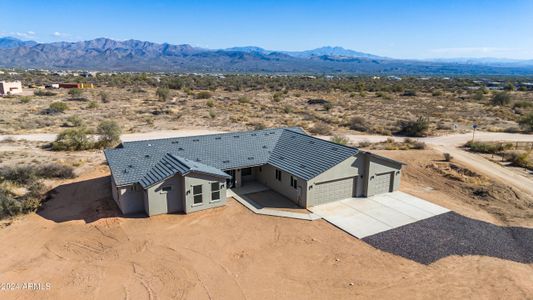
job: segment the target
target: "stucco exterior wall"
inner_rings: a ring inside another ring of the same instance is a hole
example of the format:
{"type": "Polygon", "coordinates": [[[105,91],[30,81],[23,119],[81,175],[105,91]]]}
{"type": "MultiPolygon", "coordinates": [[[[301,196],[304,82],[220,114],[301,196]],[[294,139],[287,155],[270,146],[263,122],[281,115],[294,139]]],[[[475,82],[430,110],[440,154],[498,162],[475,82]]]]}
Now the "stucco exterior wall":
{"type": "Polygon", "coordinates": [[[281,170],[281,181],[277,180],[275,174],[276,168],[270,165],[264,165],[260,167],[255,167],[256,171],[256,178],[258,181],[272,189],[286,197],[295,203],[303,207],[306,207],[307,197],[307,182],[299,177],[295,176],[281,170]],[[297,180],[297,188],[292,187],[290,179],[291,175],[292,177],[297,180]]]}
{"type": "Polygon", "coordinates": [[[210,208],[218,207],[223,205],[227,202],[226,195],[226,181],[218,178],[205,175],[195,174],[188,174],[184,179],[184,185],[185,205],[184,209],[185,213],[189,213],[210,208]],[[203,204],[194,204],[193,197],[193,185],[202,185],[203,204]],[[220,200],[216,201],[211,201],[211,182],[218,182],[221,184],[220,189],[220,200]]]}
{"type": "Polygon", "coordinates": [[[175,175],[147,189],[144,194],[144,203],[146,212],[149,216],[166,213],[183,212],[184,210],[184,178],[179,175],[175,175]],[[162,189],[167,187],[171,188],[169,192],[162,189]]]}
{"type": "Polygon", "coordinates": [[[144,212],[144,208],[143,193],[142,189],[138,186],[133,185],[121,187],[117,188],[112,180],[113,193],[113,197],[123,214],[128,214],[144,212]]]}
{"type": "Polygon", "coordinates": [[[364,186],[363,182],[364,178],[365,161],[364,155],[357,154],[357,155],[349,158],[317,176],[309,181],[307,195],[308,199],[306,207],[310,207],[318,204],[320,201],[314,191],[314,187],[317,183],[336,180],[346,178],[353,178],[357,177],[356,182],[355,191],[354,196],[362,196],[364,193],[364,186]]]}
{"type": "Polygon", "coordinates": [[[391,173],[393,192],[399,188],[401,176],[401,169],[402,165],[399,163],[393,162],[375,155],[366,154],[367,157],[366,164],[367,171],[365,183],[366,196],[372,196],[378,193],[372,183],[373,179],[376,175],[386,173],[391,173]]]}

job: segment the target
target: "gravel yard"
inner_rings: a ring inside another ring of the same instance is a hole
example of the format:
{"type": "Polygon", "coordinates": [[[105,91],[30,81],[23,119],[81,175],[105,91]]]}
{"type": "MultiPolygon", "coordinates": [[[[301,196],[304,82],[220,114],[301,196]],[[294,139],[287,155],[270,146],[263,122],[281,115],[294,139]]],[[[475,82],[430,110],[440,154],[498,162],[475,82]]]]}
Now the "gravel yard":
{"type": "Polygon", "coordinates": [[[521,227],[504,227],[468,218],[453,212],[447,213],[364,238],[363,240],[378,249],[413,260],[426,265],[430,264],[442,258],[455,255],[463,256],[470,255],[488,256],[523,263],[533,263],[533,229],[521,227]]]}

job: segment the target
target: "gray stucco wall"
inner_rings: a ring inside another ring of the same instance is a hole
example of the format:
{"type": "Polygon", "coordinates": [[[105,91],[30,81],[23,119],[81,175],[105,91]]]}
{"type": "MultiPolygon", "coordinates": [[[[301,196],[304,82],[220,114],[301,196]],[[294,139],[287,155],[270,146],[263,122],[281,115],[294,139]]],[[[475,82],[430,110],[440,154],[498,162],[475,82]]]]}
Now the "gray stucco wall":
{"type": "Polygon", "coordinates": [[[363,175],[365,164],[365,159],[363,155],[358,154],[347,159],[312,179],[308,181],[307,204],[306,208],[319,204],[320,200],[314,192],[314,186],[318,183],[327,181],[331,181],[344,178],[357,177],[355,196],[362,196],[364,192],[364,186],[363,182],[364,178],[359,175],[363,175]]]}
{"type": "Polygon", "coordinates": [[[367,172],[366,176],[365,184],[366,196],[372,196],[378,193],[372,183],[372,177],[378,174],[391,173],[391,177],[393,182],[393,191],[397,190],[400,184],[401,172],[402,164],[395,162],[389,160],[375,155],[365,154],[367,156],[366,165],[367,172]]]}
{"type": "Polygon", "coordinates": [[[226,181],[218,178],[205,175],[191,173],[184,177],[184,182],[185,208],[184,206],[185,213],[189,213],[210,208],[218,207],[223,205],[227,202],[226,195],[226,181]],[[202,184],[203,203],[199,205],[195,205],[193,199],[193,186],[202,184]],[[215,202],[211,201],[211,182],[218,182],[221,184],[220,193],[220,200],[215,202]]]}
{"type": "Polygon", "coordinates": [[[304,180],[296,176],[292,177],[297,180],[297,185],[300,189],[300,197],[298,197],[298,189],[293,188],[290,183],[290,178],[292,175],[286,172],[282,171],[281,175],[281,181],[278,181],[275,176],[276,172],[275,173],[276,168],[270,165],[261,165],[261,171],[259,171],[259,167],[255,167],[256,171],[255,176],[258,181],[279,193],[286,197],[295,203],[303,207],[306,207],[307,197],[307,182],[304,180]]]}
{"type": "Polygon", "coordinates": [[[179,175],[175,175],[147,189],[144,194],[144,204],[146,212],[149,216],[166,213],[183,212],[184,210],[184,178],[179,175]],[[171,191],[162,191],[166,187],[170,187],[171,191]]]}
{"type": "Polygon", "coordinates": [[[113,198],[118,205],[123,214],[128,214],[144,212],[143,191],[141,187],[137,185],[133,185],[116,188],[116,187],[112,179],[113,198]]]}

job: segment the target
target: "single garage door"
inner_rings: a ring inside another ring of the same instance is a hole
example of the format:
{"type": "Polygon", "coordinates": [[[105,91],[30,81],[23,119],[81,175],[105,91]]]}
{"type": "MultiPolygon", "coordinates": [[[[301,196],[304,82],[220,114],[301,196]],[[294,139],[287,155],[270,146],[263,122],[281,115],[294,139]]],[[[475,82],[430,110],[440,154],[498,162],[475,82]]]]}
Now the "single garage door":
{"type": "Polygon", "coordinates": [[[352,198],[354,195],[354,189],[357,177],[349,177],[351,178],[346,178],[330,181],[318,183],[315,186],[314,196],[315,198],[314,205],[318,205],[331,202],[348,198],[352,198]]]}
{"type": "Polygon", "coordinates": [[[393,172],[386,172],[388,173],[376,174],[374,178],[374,179],[370,181],[369,185],[372,187],[368,190],[370,190],[372,195],[380,194],[385,193],[392,192],[392,183],[391,179],[393,174],[393,172]]]}

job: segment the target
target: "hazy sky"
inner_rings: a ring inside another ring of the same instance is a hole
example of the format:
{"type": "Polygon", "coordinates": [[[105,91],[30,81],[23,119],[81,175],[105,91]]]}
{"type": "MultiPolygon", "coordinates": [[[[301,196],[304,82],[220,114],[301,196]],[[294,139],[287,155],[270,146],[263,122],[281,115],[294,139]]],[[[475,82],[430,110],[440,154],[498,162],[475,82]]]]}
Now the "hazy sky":
{"type": "Polygon", "coordinates": [[[106,37],[117,39],[135,39],[178,44],[186,43],[201,47],[216,48],[253,45],[276,50],[301,50],[315,48],[327,45],[338,46],[395,58],[476,57],[499,57],[533,59],[533,0],[451,0],[343,1],[339,0],[321,1],[251,1],[159,1],[155,0],[147,1],[52,1],[0,0],[2,11],[0,18],[0,35],[7,35],[44,42],[64,40],[72,41],[106,37]]]}

